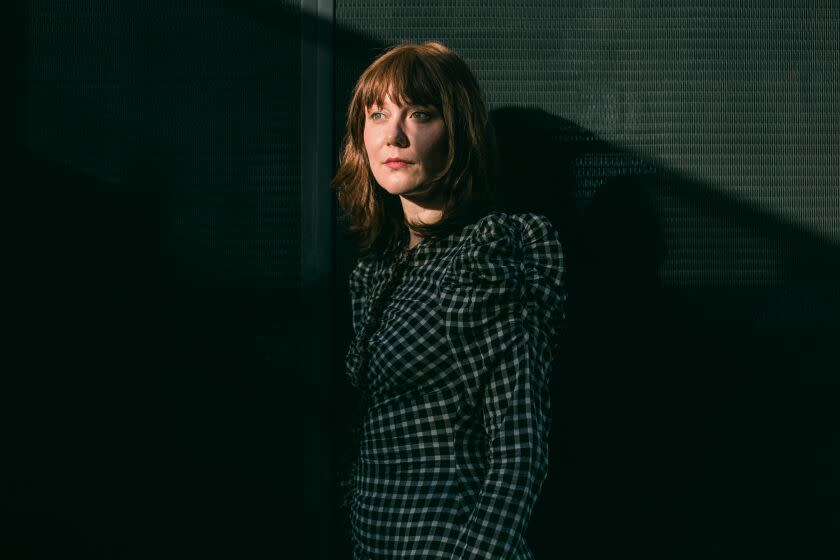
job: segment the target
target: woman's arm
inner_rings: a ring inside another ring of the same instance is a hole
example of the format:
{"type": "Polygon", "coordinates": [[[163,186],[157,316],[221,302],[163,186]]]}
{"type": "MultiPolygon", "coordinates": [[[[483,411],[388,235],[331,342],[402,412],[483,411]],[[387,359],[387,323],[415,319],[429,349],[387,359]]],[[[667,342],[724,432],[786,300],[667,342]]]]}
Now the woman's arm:
{"type": "Polygon", "coordinates": [[[530,214],[521,225],[521,237],[512,237],[504,222],[484,224],[475,245],[466,252],[447,294],[447,319],[452,347],[464,375],[476,381],[488,446],[488,469],[478,498],[458,538],[454,557],[465,560],[492,559],[503,560],[515,554],[529,521],[548,469],[548,440],[551,422],[549,383],[552,368],[554,324],[561,317],[564,294],[562,285],[563,257],[557,233],[546,218],[530,214]]]}
{"type": "Polygon", "coordinates": [[[543,335],[535,334],[536,327],[518,326],[499,333],[510,341],[510,345],[496,367],[483,393],[482,406],[489,453],[489,467],[478,500],[459,537],[459,559],[502,559],[511,557],[519,545],[520,537],[526,529],[548,469],[548,440],[551,421],[549,389],[550,355],[543,335]]]}

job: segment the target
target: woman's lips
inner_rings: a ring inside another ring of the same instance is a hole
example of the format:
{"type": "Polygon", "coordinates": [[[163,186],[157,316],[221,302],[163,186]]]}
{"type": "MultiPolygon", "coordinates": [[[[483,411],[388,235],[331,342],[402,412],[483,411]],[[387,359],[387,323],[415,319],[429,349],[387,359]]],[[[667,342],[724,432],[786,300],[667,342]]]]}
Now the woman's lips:
{"type": "Polygon", "coordinates": [[[410,165],[412,164],[404,161],[390,161],[385,163],[385,165],[391,168],[400,168],[410,165]]]}

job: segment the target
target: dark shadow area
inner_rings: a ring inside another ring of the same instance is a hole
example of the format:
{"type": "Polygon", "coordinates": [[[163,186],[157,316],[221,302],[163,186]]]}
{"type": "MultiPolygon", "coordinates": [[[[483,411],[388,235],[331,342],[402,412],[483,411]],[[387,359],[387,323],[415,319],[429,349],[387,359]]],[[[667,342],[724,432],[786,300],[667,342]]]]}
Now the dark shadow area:
{"type": "Polygon", "coordinates": [[[295,165],[299,160],[297,114],[286,120],[280,102],[295,108],[299,67],[276,68],[286,42],[298,46],[296,34],[281,38],[242,17],[207,8],[194,12],[163,2],[105,10],[47,2],[12,13],[16,53],[8,120],[14,144],[2,178],[8,194],[12,338],[8,393],[10,426],[4,505],[9,519],[0,551],[3,558],[237,558],[292,557],[322,529],[312,526],[310,509],[304,456],[319,425],[311,424],[299,349],[298,227],[281,211],[298,203],[295,165]],[[277,86],[261,90],[258,79],[270,76],[277,86]],[[260,160],[263,150],[282,161],[260,160]]]}
{"type": "Polygon", "coordinates": [[[166,170],[155,174],[151,163],[138,170],[131,185],[113,185],[29,154],[19,162],[25,178],[19,187],[38,197],[21,197],[14,230],[26,243],[15,284],[20,298],[15,302],[20,362],[13,383],[12,483],[7,496],[7,507],[14,512],[10,557],[45,558],[66,554],[100,558],[144,558],[152,556],[173,557],[255,557],[276,548],[276,534],[306,531],[298,514],[306,497],[293,483],[301,469],[287,459],[306,435],[306,429],[290,430],[305,414],[305,402],[290,397],[298,362],[289,342],[296,334],[279,309],[295,317],[300,313],[281,294],[238,277],[237,268],[221,269],[208,257],[204,268],[180,266],[168,236],[166,170]]]}
{"type": "Polygon", "coordinates": [[[571,122],[539,110],[510,107],[493,111],[503,176],[500,203],[504,211],[544,213],[557,225],[567,254],[568,318],[553,387],[554,424],[551,471],[528,533],[537,557],[609,558],[614,557],[698,558],[785,557],[806,551],[816,557],[833,548],[828,527],[830,496],[836,497],[840,457],[829,443],[840,419],[831,402],[838,397],[836,344],[840,299],[840,250],[817,237],[789,226],[639,156],[617,148],[571,122]],[[664,273],[679,266],[679,247],[689,247],[689,258],[706,261],[729,284],[704,286],[700,270],[682,287],[664,281],[664,273]],[[766,287],[742,286],[737,273],[757,265],[734,257],[726,250],[733,238],[764,258],[766,287]]]}

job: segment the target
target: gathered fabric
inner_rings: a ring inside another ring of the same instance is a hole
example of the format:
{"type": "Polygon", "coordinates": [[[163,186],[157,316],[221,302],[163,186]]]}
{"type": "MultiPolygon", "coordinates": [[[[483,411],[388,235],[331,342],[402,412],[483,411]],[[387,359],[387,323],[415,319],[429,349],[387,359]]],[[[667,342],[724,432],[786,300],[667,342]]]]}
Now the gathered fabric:
{"type": "Polygon", "coordinates": [[[359,261],[350,276],[350,290],[355,338],[346,355],[346,373],[364,397],[359,452],[353,473],[349,515],[354,558],[358,560],[410,558],[527,560],[534,558],[523,536],[547,472],[551,411],[549,384],[554,369],[557,326],[565,315],[564,260],[558,234],[548,219],[541,215],[492,212],[443,239],[423,240],[413,248],[398,247],[377,259],[359,261]]]}

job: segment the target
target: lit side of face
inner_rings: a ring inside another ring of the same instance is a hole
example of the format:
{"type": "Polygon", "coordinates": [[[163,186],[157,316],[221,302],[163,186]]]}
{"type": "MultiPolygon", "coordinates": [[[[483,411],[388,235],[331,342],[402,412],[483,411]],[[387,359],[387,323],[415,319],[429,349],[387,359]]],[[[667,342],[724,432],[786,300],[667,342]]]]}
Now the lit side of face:
{"type": "Polygon", "coordinates": [[[447,131],[442,115],[435,107],[423,105],[412,105],[400,106],[394,103],[390,96],[386,96],[381,106],[376,104],[366,109],[364,131],[364,142],[372,174],[379,185],[389,193],[416,200],[422,200],[432,179],[445,168],[447,156],[447,131]]]}

